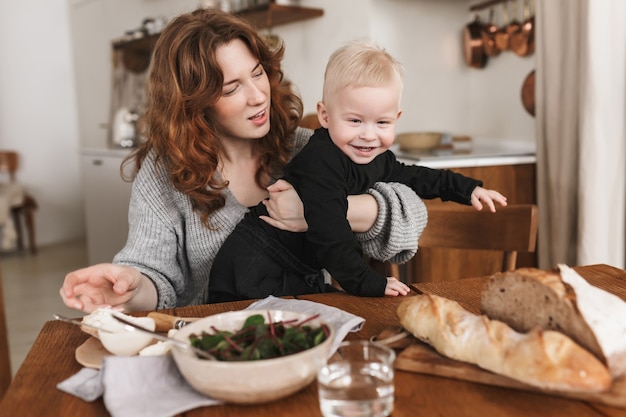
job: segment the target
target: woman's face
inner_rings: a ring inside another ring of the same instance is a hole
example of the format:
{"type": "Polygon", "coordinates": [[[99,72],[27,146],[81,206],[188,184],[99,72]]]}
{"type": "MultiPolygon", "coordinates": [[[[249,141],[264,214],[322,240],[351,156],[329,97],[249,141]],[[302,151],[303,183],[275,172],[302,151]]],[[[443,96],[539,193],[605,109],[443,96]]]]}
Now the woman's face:
{"type": "Polygon", "coordinates": [[[270,126],[269,115],[270,117],[271,91],[268,77],[258,60],[250,51],[243,41],[237,39],[219,47],[216,52],[216,56],[223,73],[224,82],[221,96],[212,108],[220,125],[225,139],[245,140],[261,138],[269,132],[270,126]]]}

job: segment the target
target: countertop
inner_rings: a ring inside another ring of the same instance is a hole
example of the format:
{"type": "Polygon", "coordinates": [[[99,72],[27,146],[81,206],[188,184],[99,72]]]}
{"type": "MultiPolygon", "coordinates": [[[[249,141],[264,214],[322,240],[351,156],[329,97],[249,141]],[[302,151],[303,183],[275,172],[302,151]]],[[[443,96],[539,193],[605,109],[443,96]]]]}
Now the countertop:
{"type": "Polygon", "coordinates": [[[487,166],[529,164],[536,163],[536,146],[534,142],[495,139],[487,138],[474,138],[469,145],[465,144],[463,149],[444,149],[429,151],[406,152],[399,149],[397,145],[393,145],[391,149],[402,163],[413,165],[417,164],[432,168],[457,168],[487,166]]]}
{"type": "MultiPolygon", "coordinates": [[[[456,168],[486,166],[527,164],[536,163],[536,147],[534,142],[515,140],[506,140],[486,138],[474,138],[469,146],[465,143],[463,149],[444,149],[429,151],[409,152],[401,151],[397,145],[393,145],[391,148],[400,162],[412,165],[417,164],[432,168],[456,168]]],[[[126,157],[134,148],[86,148],[81,150],[81,155],[96,157],[126,157]]]]}
{"type": "Polygon", "coordinates": [[[134,148],[122,148],[104,147],[102,148],[84,148],[80,150],[80,154],[84,156],[95,157],[126,157],[134,148]]]}

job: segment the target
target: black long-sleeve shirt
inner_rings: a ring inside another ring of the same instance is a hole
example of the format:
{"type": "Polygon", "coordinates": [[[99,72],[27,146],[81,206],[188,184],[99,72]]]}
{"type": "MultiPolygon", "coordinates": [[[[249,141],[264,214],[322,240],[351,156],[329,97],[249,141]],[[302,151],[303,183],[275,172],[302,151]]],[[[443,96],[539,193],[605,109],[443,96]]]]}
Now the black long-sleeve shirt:
{"type": "MultiPolygon", "coordinates": [[[[327,129],[321,128],[316,131],[307,144],[284,168],[284,179],[292,184],[302,200],[308,228],[306,235],[309,244],[313,247],[318,266],[324,268],[339,282],[343,289],[350,293],[365,296],[383,296],[387,282],[386,278],[377,273],[364,262],[363,254],[347,219],[348,195],[362,194],[376,182],[398,182],[409,186],[423,199],[440,198],[444,200],[469,205],[472,192],[476,186],[482,186],[482,182],[448,170],[442,170],[413,165],[406,165],[398,161],[392,151],[386,151],[367,164],[355,164],[332,142],[327,129]]],[[[273,229],[289,249],[293,233],[273,229]]]]}

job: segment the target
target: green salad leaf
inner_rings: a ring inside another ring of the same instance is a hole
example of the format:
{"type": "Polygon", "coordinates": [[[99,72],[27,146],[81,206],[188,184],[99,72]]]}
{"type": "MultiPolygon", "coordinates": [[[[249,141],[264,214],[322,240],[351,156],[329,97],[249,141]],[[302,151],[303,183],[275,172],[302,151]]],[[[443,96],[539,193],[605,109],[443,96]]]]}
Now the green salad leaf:
{"type": "Polygon", "coordinates": [[[270,316],[267,324],[262,314],[254,314],[247,318],[240,330],[234,332],[221,330],[211,327],[212,334],[203,330],[200,335],[192,333],[189,337],[191,344],[195,347],[207,351],[219,360],[226,361],[243,361],[267,359],[294,354],[321,344],[329,335],[329,328],[325,323],[315,328],[308,324],[312,320],[318,318],[319,314],[301,321],[293,320],[273,322],[270,316]]]}

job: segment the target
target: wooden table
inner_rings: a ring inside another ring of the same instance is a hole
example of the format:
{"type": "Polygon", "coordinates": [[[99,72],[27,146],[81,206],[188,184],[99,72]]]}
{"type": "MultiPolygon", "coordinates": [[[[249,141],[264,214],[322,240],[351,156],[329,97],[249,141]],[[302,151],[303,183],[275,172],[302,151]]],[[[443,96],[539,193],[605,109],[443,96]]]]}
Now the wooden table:
{"type": "MultiPolygon", "coordinates": [[[[392,417],[427,416],[553,416],[570,415],[579,417],[592,416],[626,416],[626,410],[582,401],[512,389],[501,388],[439,377],[401,371],[397,371],[395,378],[395,408],[392,417]]],[[[17,373],[0,406],[0,414],[10,416],[109,416],[102,399],[90,403],[58,390],[56,384],[79,371],[82,367],[74,360],[74,350],[89,337],[77,327],[54,321],[46,323],[17,373]]],[[[339,293],[335,294],[321,294],[298,297],[338,307],[366,318],[366,322],[361,331],[348,335],[350,339],[367,339],[380,333],[384,328],[398,324],[395,310],[402,297],[364,298],[339,293]]],[[[195,409],[182,414],[187,417],[204,416],[279,416],[320,417],[316,384],[312,383],[309,387],[290,397],[264,405],[247,406],[225,405],[195,409]]],[[[478,312],[480,288],[486,277],[434,283],[414,284],[414,290],[433,293],[455,299],[471,311],[478,312]]],[[[626,271],[605,265],[595,265],[576,268],[589,282],[617,294],[626,300],[626,271]]],[[[251,301],[187,307],[163,312],[189,317],[204,316],[230,310],[237,310],[247,307],[251,301]]]]}

